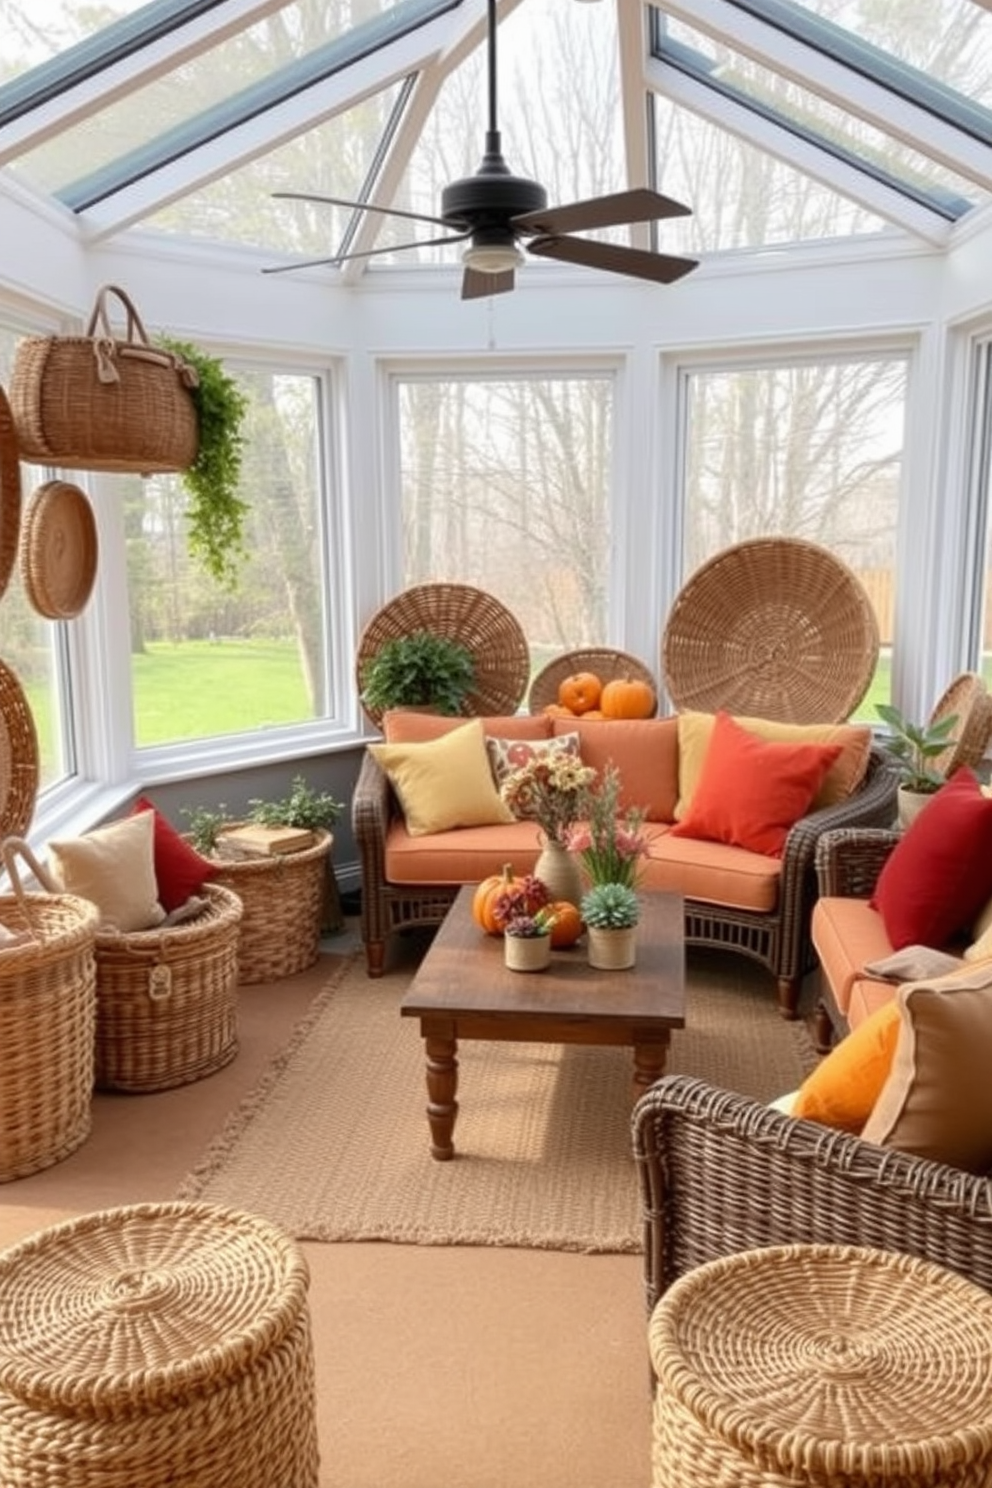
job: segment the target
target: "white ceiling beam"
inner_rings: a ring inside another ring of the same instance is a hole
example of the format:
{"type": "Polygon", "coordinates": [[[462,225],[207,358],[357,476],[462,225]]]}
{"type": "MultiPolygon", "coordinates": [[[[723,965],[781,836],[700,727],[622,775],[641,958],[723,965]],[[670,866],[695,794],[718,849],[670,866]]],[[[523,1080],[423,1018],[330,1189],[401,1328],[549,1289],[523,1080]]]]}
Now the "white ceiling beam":
{"type": "Polygon", "coordinates": [[[263,155],[417,71],[446,48],[456,11],[435,18],[409,35],[403,36],[250,120],[236,126],[79,213],[80,227],[87,242],[96,242],[151,215],[174,200],[263,155]]]}
{"type": "Polygon", "coordinates": [[[941,248],[947,246],[952,224],[894,189],[889,187],[719,93],[654,59],[648,69],[649,85],[661,95],[735,134],[743,141],[778,158],[931,245],[941,248]]]}
{"type": "Polygon", "coordinates": [[[987,142],[978,140],[816,50],[747,13],[724,4],[724,0],[665,0],[663,11],[694,29],[700,29],[772,70],[784,74],[809,91],[854,114],[921,153],[986,188],[992,190],[992,153],[987,142]]]}
{"type": "Polygon", "coordinates": [[[200,53],[282,8],[286,0],[232,0],[190,21],[168,35],[144,44],[134,53],[70,87],[51,100],[38,104],[0,130],[0,166],[39,146],[89,116],[176,69],[200,53]]]}

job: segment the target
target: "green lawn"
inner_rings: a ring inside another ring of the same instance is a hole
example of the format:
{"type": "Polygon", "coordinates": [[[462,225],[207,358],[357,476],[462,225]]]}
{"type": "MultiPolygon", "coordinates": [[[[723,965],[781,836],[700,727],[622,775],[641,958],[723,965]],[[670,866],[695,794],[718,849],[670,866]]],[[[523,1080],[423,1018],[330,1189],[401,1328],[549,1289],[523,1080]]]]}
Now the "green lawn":
{"type": "Polygon", "coordinates": [[[142,747],[176,740],[234,733],[308,720],[313,715],[301,672],[298,650],[294,642],[248,642],[226,640],[215,642],[152,643],[144,653],[132,657],[136,743],[142,747]]]}

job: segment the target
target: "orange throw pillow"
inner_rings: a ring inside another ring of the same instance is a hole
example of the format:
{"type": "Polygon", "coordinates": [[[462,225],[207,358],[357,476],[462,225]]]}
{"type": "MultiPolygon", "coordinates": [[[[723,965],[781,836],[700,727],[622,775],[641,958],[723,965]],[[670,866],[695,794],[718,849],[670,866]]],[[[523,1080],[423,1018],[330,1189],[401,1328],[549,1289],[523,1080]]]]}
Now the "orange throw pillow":
{"type": "Polygon", "coordinates": [[[671,836],[698,838],[728,843],[771,856],[780,856],[790,829],[808,810],[826,774],[841,753],[841,745],[797,744],[765,741],[738,725],[727,712],[718,712],[699,778],[685,817],[671,828],[671,836]]]}
{"type": "Polygon", "coordinates": [[[900,1008],[894,1000],[883,1005],[845,1036],[808,1077],[801,1087],[789,1114],[858,1134],[865,1125],[892,1069],[901,1022],[900,1008]]]}

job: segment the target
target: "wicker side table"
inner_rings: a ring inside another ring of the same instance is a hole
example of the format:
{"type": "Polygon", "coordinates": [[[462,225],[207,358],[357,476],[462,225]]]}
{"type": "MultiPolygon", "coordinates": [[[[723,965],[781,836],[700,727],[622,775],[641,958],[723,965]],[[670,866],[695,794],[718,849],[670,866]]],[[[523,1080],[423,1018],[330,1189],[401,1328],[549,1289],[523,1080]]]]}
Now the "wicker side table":
{"type": "Polygon", "coordinates": [[[955,1273],[913,1257],[852,1246],[799,1245],[753,1250],[702,1265],[678,1279],[652,1312],[648,1338],[657,1382],[654,1411],[653,1488],[696,1488],[703,1483],[752,1488],[815,1484],[817,1488],[912,1488],[942,1484],[974,1488],[992,1482],[992,1296],[955,1273]]]}
{"type": "Polygon", "coordinates": [[[294,1241],[260,1218],[207,1205],[175,1203],[139,1205],[89,1214],[41,1231],[0,1255],[0,1481],[8,1488],[163,1488],[178,1484],[189,1488],[317,1488],[318,1474],[314,1380],[305,1259],[294,1241]]]}

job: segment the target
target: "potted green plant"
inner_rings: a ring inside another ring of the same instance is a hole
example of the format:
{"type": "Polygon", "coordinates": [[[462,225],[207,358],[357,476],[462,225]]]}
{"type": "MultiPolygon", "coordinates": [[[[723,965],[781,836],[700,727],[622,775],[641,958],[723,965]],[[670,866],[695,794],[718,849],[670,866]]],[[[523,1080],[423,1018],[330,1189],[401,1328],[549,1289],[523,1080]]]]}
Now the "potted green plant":
{"type": "Polygon", "coordinates": [[[636,929],[640,916],[640,903],[635,888],[619,881],[594,884],[582,897],[580,909],[586,927],[589,965],[601,969],[625,969],[634,966],[636,951],[636,929]]]}
{"type": "Polygon", "coordinates": [[[237,382],[225,369],[222,361],[191,343],[160,335],[158,342],[194,367],[199,382],[190,390],[198,417],[199,443],[196,461],[179,476],[191,499],[186,515],[188,544],[191,553],[212,577],[226,587],[233,588],[244,553],[244,526],[249,506],[238,496],[244,439],[243,424],[248,408],[248,398],[237,382]]]}
{"type": "Polygon", "coordinates": [[[386,640],[365,665],[360,678],[361,700],[369,712],[379,718],[386,709],[408,707],[431,708],[443,715],[460,715],[475,684],[475,662],[472,652],[462,642],[425,630],[420,630],[386,640]]]}
{"type": "Polygon", "coordinates": [[[233,819],[224,804],[215,809],[199,807],[182,811],[189,824],[187,836],[197,850],[215,861],[217,869],[212,881],[234,890],[243,904],[239,949],[239,980],[242,984],[277,980],[305,969],[318,959],[321,930],[340,926],[340,907],[330,857],[333,840],[329,828],[338,820],[344,808],[330,793],[314,790],[301,775],[295,775],[287,796],[269,800],[253,798],[243,819],[233,819]],[[298,843],[281,831],[286,828],[301,834],[298,843]],[[261,828],[254,842],[250,828],[261,828]]]}
{"type": "Polygon", "coordinates": [[[508,968],[519,971],[536,971],[546,969],[550,963],[551,951],[551,933],[557,921],[557,915],[549,904],[529,913],[518,913],[511,916],[504,926],[504,951],[505,963],[508,968]]]}
{"type": "Polygon", "coordinates": [[[935,763],[947,751],[958,723],[958,714],[950,714],[935,721],[915,725],[894,704],[880,703],[875,709],[888,727],[889,734],[880,742],[893,759],[899,776],[898,803],[898,820],[905,828],[927,801],[946,781],[946,773],[935,763]]]}

